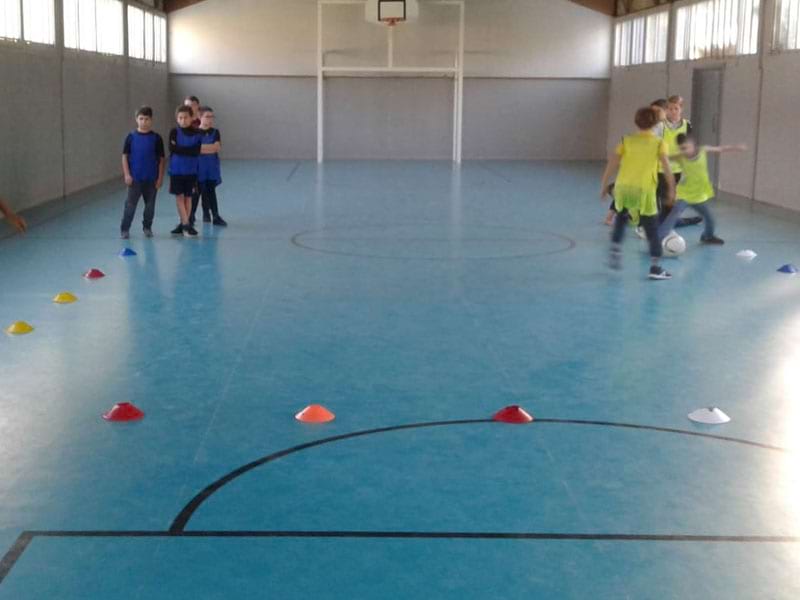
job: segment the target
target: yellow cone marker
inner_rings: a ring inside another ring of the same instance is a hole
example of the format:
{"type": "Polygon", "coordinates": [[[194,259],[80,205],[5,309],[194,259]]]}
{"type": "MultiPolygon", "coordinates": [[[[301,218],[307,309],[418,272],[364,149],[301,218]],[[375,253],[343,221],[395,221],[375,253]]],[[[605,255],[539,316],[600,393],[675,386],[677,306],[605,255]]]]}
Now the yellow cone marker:
{"type": "Polygon", "coordinates": [[[75,303],[78,299],[76,296],[69,292],[61,292],[54,297],[53,300],[54,303],[63,304],[75,303]]]}
{"type": "Polygon", "coordinates": [[[34,329],[31,325],[23,321],[17,321],[8,327],[6,330],[7,334],[18,335],[27,334],[33,331],[34,329]]]}

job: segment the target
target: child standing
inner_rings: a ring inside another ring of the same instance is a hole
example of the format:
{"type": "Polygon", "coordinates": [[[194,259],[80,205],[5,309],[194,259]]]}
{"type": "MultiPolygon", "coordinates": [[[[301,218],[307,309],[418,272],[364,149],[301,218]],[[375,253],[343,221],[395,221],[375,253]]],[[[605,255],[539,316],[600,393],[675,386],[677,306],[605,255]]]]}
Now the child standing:
{"type": "MultiPolygon", "coordinates": [[[[219,153],[221,146],[221,135],[219,130],[215,128],[215,116],[212,107],[202,107],[200,111],[201,123],[200,129],[203,146],[214,147],[214,153],[201,154],[199,166],[199,190],[202,198],[203,222],[211,222],[217,226],[226,226],[227,222],[219,215],[218,202],[216,194],[216,187],[222,183],[219,153]]],[[[190,221],[193,221],[198,202],[193,199],[190,221]]]]}
{"type": "Polygon", "coordinates": [[[715,225],[713,217],[707,204],[714,196],[714,190],[708,174],[708,166],[707,157],[708,153],[722,153],[747,150],[745,145],[730,145],[714,147],[706,146],[698,147],[692,135],[680,134],[676,141],[679,147],[679,154],[669,157],[681,165],[683,176],[677,186],[676,193],[677,201],[659,228],[659,238],[663,240],[675,226],[686,208],[691,207],[704,218],[705,226],[704,231],[701,237],[701,242],[707,244],[722,245],[725,241],[715,236],[715,225]]]}
{"type": "Polygon", "coordinates": [[[128,239],[130,227],[140,198],[144,198],[143,230],[145,237],[153,237],[152,224],[154,219],[156,196],[162,184],[165,167],[165,156],[163,140],[159,134],[152,131],[153,109],[148,106],[143,106],[136,111],[137,129],[129,133],[125,139],[122,158],[122,166],[125,182],[128,187],[128,193],[120,228],[122,239],[128,239]]]}
{"type": "Polygon", "coordinates": [[[605,199],[609,193],[608,184],[613,174],[618,171],[614,189],[615,207],[618,214],[614,224],[609,265],[612,269],[620,270],[622,260],[621,247],[628,219],[639,222],[644,229],[650,246],[651,266],[648,275],[650,279],[670,279],[671,275],[659,266],[662,250],[661,241],[658,235],[658,209],[656,197],[659,163],[662,167],[667,185],[667,196],[671,200],[674,193],[674,180],[670,168],[666,143],[652,132],[659,119],[658,112],[651,107],[644,107],[637,111],[634,120],[639,132],[624,137],[610,158],[601,182],[601,200],[605,199]]]}
{"type": "Polygon", "coordinates": [[[174,235],[183,235],[187,237],[195,237],[199,234],[190,223],[189,218],[193,193],[197,186],[197,182],[199,166],[199,157],[203,148],[200,132],[191,126],[193,115],[191,107],[182,104],[176,111],[176,119],[179,127],[171,129],[169,140],[170,158],[170,193],[176,196],[176,205],[180,222],[176,228],[170,232],[174,235]]]}

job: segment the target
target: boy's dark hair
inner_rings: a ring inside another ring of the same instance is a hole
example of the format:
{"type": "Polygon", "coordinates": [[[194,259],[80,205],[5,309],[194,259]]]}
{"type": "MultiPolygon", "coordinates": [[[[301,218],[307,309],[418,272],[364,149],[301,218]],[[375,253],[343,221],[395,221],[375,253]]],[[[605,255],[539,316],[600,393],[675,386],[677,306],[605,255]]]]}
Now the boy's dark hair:
{"type": "Polygon", "coordinates": [[[212,107],[208,106],[201,106],[199,110],[199,114],[202,115],[208,112],[214,113],[214,109],[212,107]]]}
{"type": "Polygon", "coordinates": [[[648,130],[653,128],[658,122],[658,116],[656,112],[653,108],[648,106],[649,107],[643,107],[637,110],[634,121],[637,127],[642,130],[648,130]]]}
{"type": "Polygon", "coordinates": [[[667,99],[661,98],[658,99],[651,102],[650,106],[657,106],[663,109],[667,109],[668,103],[667,99]]]}
{"type": "Polygon", "coordinates": [[[191,117],[193,114],[192,107],[184,105],[179,105],[181,106],[178,106],[175,112],[176,116],[181,113],[188,113],[191,117]]]}
{"type": "Polygon", "coordinates": [[[153,109],[149,106],[141,106],[137,111],[135,116],[138,118],[140,116],[145,116],[151,118],[153,117],[153,109]]]}
{"type": "Polygon", "coordinates": [[[691,134],[682,134],[677,135],[676,141],[678,145],[682,145],[688,142],[696,143],[696,138],[691,134]]]}
{"type": "Polygon", "coordinates": [[[196,96],[192,95],[184,98],[184,101],[188,101],[187,100],[191,102],[198,103],[199,105],[200,101],[199,98],[196,96]]]}

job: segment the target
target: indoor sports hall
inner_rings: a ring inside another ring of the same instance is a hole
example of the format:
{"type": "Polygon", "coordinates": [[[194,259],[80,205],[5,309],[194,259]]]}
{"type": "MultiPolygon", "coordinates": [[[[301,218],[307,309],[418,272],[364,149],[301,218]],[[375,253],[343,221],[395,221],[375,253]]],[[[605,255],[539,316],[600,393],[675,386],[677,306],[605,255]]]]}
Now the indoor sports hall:
{"type": "Polygon", "coordinates": [[[800,597],[800,124],[800,0],[0,0],[0,600],[476,599],[795,600],[800,597]]]}

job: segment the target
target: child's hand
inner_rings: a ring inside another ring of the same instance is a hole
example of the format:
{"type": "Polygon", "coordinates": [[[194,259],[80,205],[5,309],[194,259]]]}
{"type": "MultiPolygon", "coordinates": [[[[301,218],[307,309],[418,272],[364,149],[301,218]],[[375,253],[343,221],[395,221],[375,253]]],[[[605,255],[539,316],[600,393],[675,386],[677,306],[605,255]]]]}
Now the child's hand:
{"type": "Polygon", "coordinates": [[[132,186],[133,182],[133,179],[131,175],[124,175],[124,179],[125,183],[128,187],[132,186]]]}
{"type": "Polygon", "coordinates": [[[742,152],[747,150],[747,148],[746,144],[738,144],[733,147],[734,151],[738,151],[742,152]]]}
{"type": "Polygon", "coordinates": [[[17,215],[13,215],[10,219],[11,224],[13,225],[18,232],[23,233],[27,230],[27,224],[25,220],[21,217],[17,215]]]}
{"type": "Polygon", "coordinates": [[[609,194],[609,190],[608,186],[603,186],[600,193],[600,200],[602,201],[606,199],[609,194]]]}
{"type": "Polygon", "coordinates": [[[163,181],[160,177],[155,183],[155,186],[156,190],[160,190],[160,189],[162,185],[163,181]]]}

